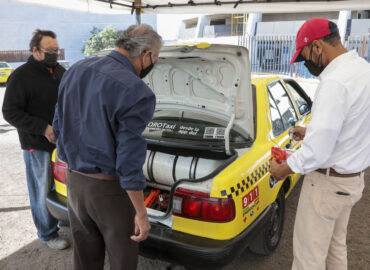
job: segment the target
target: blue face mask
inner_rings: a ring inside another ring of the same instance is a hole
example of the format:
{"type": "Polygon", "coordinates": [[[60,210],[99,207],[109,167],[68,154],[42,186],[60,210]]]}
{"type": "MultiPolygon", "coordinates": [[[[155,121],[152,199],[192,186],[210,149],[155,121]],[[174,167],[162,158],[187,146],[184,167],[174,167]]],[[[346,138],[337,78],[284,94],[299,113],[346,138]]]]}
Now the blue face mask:
{"type": "Polygon", "coordinates": [[[150,53],[150,58],[151,64],[147,67],[144,69],[142,66],[142,69],[139,75],[141,79],[142,78],[143,78],[147,76],[147,73],[148,75],[154,66],[153,62],[152,64],[152,58],[150,53]]]}

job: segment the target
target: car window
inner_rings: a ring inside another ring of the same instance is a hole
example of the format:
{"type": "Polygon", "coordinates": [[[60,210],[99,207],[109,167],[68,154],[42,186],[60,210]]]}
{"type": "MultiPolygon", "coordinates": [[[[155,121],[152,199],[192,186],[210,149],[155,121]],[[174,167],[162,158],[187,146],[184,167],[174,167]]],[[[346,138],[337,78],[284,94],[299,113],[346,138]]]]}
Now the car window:
{"type": "Polygon", "coordinates": [[[288,94],[285,89],[279,81],[278,81],[268,84],[268,89],[274,101],[281,116],[282,122],[283,122],[284,130],[286,130],[290,127],[292,122],[296,122],[297,120],[297,116],[293,105],[288,94]]]}
{"type": "Polygon", "coordinates": [[[268,93],[270,106],[271,120],[273,134],[275,137],[278,136],[283,133],[285,129],[284,128],[283,122],[281,118],[280,112],[278,110],[275,102],[271,96],[270,93],[268,93]]]}
{"type": "Polygon", "coordinates": [[[310,112],[310,107],[308,103],[300,94],[296,89],[294,85],[290,82],[289,81],[285,81],[285,83],[287,87],[291,93],[298,107],[298,109],[301,115],[304,115],[310,112]]]}
{"type": "Polygon", "coordinates": [[[10,67],[7,63],[3,62],[0,62],[0,68],[9,68],[10,67]]]}

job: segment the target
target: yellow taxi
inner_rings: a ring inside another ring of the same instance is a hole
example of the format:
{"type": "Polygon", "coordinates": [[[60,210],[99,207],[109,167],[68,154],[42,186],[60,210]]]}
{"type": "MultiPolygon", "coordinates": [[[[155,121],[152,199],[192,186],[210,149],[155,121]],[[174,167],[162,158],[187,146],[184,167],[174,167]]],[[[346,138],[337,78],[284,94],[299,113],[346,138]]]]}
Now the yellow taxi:
{"type": "Polygon", "coordinates": [[[13,71],[13,68],[6,62],[0,62],[0,85],[5,85],[8,79],[8,78],[13,71]]]}
{"type": "MultiPolygon", "coordinates": [[[[282,181],[275,181],[268,172],[272,146],[294,150],[300,146],[300,142],[292,141],[289,136],[289,128],[294,125],[306,125],[310,119],[311,99],[293,78],[259,74],[251,75],[248,50],[242,46],[198,44],[167,46],[162,48],[159,60],[154,69],[144,80],[156,94],[157,102],[154,116],[143,133],[148,143],[147,154],[143,170],[147,180],[147,187],[144,191],[147,210],[152,228],[148,239],[140,244],[141,255],[169,261],[189,267],[210,268],[220,267],[229,263],[248,246],[254,253],[267,255],[276,248],[281,237],[284,222],[285,200],[300,178],[299,174],[291,175],[282,181]]],[[[53,163],[56,191],[49,194],[47,201],[50,212],[59,219],[67,219],[65,175],[66,164],[58,160],[54,152],[53,163]]]]}

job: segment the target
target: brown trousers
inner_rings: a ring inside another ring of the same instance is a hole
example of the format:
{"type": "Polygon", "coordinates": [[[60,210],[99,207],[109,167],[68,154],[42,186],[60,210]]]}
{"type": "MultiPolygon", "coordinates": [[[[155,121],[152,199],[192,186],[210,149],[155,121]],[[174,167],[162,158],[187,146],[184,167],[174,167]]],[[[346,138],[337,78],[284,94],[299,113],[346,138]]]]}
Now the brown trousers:
{"type": "Polygon", "coordinates": [[[138,244],[129,238],[134,234],[134,221],[135,211],[127,193],[121,187],[118,180],[101,180],[82,175],[68,170],[67,175],[68,209],[73,241],[73,270],[102,270],[104,266],[105,248],[108,254],[111,267],[112,270],[119,270],[123,269],[128,270],[137,268],[138,254],[138,244]]]}

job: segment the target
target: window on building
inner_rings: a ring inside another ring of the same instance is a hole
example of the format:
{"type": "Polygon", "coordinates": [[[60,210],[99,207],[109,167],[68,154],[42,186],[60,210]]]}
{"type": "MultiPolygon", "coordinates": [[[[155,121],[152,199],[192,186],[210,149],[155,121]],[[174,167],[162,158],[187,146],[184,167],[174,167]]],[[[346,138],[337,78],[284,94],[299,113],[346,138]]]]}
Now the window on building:
{"type": "Polygon", "coordinates": [[[196,27],[198,22],[198,18],[194,18],[194,19],[185,20],[184,22],[185,24],[185,28],[187,29],[191,28],[195,28],[196,27]]]}
{"type": "Polygon", "coordinates": [[[210,23],[210,25],[225,25],[226,23],[226,19],[224,18],[222,19],[212,19],[210,23]]]}

